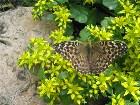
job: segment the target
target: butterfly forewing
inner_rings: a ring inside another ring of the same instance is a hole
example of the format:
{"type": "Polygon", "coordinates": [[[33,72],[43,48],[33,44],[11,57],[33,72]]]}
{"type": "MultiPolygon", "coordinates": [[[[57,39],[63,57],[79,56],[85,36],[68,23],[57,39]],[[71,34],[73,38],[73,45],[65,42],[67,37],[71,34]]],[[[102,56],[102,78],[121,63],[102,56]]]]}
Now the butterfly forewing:
{"type": "Polygon", "coordinates": [[[116,41],[100,41],[95,43],[89,44],[85,44],[74,41],[69,41],[67,42],[63,42],[57,45],[55,45],[55,48],[56,52],[60,53],[63,57],[71,62],[74,68],[78,71],[82,73],[92,73],[96,74],[100,73],[100,72],[105,70],[115,59],[125,54],[127,48],[125,43],[124,42],[116,41]]]}
{"type": "Polygon", "coordinates": [[[84,46],[80,43],[75,41],[71,41],[67,42],[63,42],[57,45],[55,45],[55,51],[59,53],[66,59],[70,61],[75,69],[80,72],[83,73],[88,73],[89,67],[89,65],[87,61],[88,61],[87,57],[86,55],[88,54],[83,53],[86,51],[84,46]]]}

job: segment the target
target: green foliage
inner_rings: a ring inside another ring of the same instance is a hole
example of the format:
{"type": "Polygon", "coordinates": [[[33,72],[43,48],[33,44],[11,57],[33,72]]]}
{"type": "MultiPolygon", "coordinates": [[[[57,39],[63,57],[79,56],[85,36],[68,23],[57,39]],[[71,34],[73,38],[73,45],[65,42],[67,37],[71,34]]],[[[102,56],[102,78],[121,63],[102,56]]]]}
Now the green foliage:
{"type": "Polygon", "coordinates": [[[49,37],[52,41],[52,44],[50,44],[42,38],[32,39],[28,47],[28,50],[23,53],[18,62],[19,66],[27,68],[32,72],[36,72],[40,80],[40,84],[38,88],[39,95],[42,97],[51,105],[61,104],[66,105],[76,104],[80,105],[89,103],[89,98],[97,101],[100,96],[108,97],[108,102],[106,102],[106,105],[138,105],[140,100],[140,18],[139,16],[140,2],[133,1],[129,0],[102,0],[104,1],[96,0],[84,0],[83,2],[80,0],[75,1],[71,0],[38,0],[33,10],[33,17],[36,19],[42,19],[42,17],[52,17],[57,22],[58,28],[51,33],[49,37]],[[64,60],[62,56],[55,52],[52,46],[54,44],[73,39],[74,38],[77,40],[86,41],[109,40],[122,40],[126,42],[128,46],[128,54],[111,65],[103,72],[98,75],[89,75],[81,74],[75,71],[72,67],[70,61],[64,60]],[[45,16],[46,10],[49,15],[45,16]],[[75,33],[74,32],[78,29],[79,33],[75,33]],[[103,12],[99,11],[103,8],[103,12]],[[76,22],[78,23],[78,28],[77,26],[76,22]],[[81,26],[84,24],[84,27],[81,26]]]}
{"type": "Polygon", "coordinates": [[[21,0],[21,3],[19,3],[23,6],[33,6],[35,4],[36,0],[21,0]]]}
{"type": "Polygon", "coordinates": [[[47,45],[45,40],[42,39],[44,38],[39,38],[41,39],[33,39],[32,38],[31,43],[28,47],[29,50],[23,53],[22,58],[23,59],[19,59],[20,61],[19,66],[21,65],[25,65],[24,66],[30,69],[34,67],[35,65],[42,64],[40,65],[42,68],[46,66],[46,64],[49,64],[51,59],[50,57],[51,57],[52,50],[53,50],[49,45],[48,43],[47,45]],[[26,65],[23,64],[28,64],[26,65]]]}

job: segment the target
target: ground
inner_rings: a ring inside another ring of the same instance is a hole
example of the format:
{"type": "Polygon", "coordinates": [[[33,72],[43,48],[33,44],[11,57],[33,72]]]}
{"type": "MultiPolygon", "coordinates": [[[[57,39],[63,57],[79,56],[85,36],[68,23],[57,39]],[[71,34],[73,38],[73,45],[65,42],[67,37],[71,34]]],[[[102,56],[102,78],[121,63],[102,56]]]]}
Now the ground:
{"type": "Polygon", "coordinates": [[[35,95],[36,91],[36,88],[34,84],[33,85],[29,85],[30,81],[33,82],[35,81],[35,77],[28,72],[28,70],[24,70],[23,68],[19,68],[17,65],[17,60],[26,49],[30,39],[34,37],[43,37],[47,40],[48,40],[48,36],[51,31],[55,28],[55,25],[51,22],[43,20],[41,21],[35,21],[33,20],[31,12],[32,8],[30,7],[18,7],[18,8],[6,11],[7,12],[1,12],[0,15],[0,105],[44,105],[43,101],[40,99],[38,95],[35,95]],[[29,87],[29,88],[26,87],[30,86],[29,87]]]}

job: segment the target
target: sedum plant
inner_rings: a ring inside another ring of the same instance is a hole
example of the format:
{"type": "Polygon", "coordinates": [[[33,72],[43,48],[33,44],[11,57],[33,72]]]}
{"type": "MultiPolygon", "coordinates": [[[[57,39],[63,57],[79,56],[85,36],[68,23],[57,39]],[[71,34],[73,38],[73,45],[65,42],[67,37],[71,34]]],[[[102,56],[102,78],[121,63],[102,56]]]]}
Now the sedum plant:
{"type": "Polygon", "coordinates": [[[43,19],[54,20],[57,24],[57,29],[51,32],[49,37],[52,41],[52,43],[48,43],[45,39],[41,38],[33,38],[30,42],[28,48],[19,59],[18,65],[28,69],[39,77],[38,94],[45,100],[47,104],[52,105],[86,105],[90,104],[113,105],[139,105],[140,97],[140,58],[140,15],[139,17],[140,1],[124,0],[76,0],[78,1],[70,0],[38,0],[33,9],[33,19],[43,19]],[[114,63],[109,66],[106,70],[98,75],[92,74],[81,74],[73,69],[70,61],[64,59],[61,55],[54,51],[53,45],[65,41],[70,41],[68,40],[90,41],[95,42],[99,40],[122,40],[126,42],[128,47],[127,53],[124,57],[119,59],[114,63]],[[104,101],[104,99],[108,99],[104,101]]]}

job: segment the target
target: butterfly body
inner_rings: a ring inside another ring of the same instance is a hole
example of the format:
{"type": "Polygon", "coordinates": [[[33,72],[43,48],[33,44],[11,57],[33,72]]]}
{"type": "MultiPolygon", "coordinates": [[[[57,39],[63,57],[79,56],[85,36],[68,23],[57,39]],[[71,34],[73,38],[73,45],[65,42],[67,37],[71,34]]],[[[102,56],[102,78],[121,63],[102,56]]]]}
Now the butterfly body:
{"type": "Polygon", "coordinates": [[[67,42],[63,42],[59,44],[55,45],[55,51],[59,53],[66,59],[70,61],[75,69],[80,72],[85,74],[92,73],[96,74],[100,73],[100,72],[105,70],[116,58],[120,57],[126,53],[127,47],[125,43],[124,42],[116,41],[101,41],[94,43],[85,43],[74,41],[69,41],[67,42]]]}

